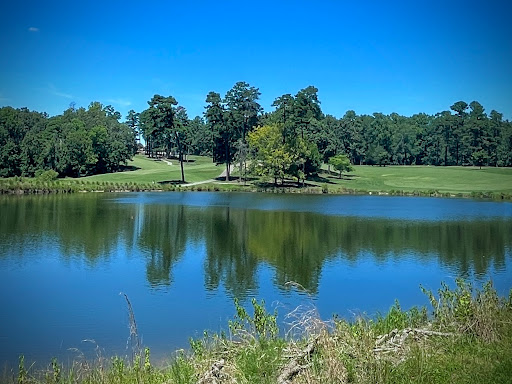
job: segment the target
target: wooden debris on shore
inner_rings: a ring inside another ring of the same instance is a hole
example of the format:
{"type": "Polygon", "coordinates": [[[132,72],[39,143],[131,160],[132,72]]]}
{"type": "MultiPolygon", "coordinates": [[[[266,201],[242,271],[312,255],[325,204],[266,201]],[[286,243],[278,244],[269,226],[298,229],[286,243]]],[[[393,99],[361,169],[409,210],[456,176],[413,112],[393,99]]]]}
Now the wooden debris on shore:
{"type": "Polygon", "coordinates": [[[214,384],[227,383],[229,379],[226,374],[222,371],[225,365],[225,359],[221,359],[214,362],[208,371],[203,374],[197,382],[197,384],[214,384]]]}
{"type": "Polygon", "coordinates": [[[316,336],[308,342],[305,348],[293,357],[284,368],[282,372],[279,376],[277,382],[279,384],[291,384],[293,378],[303,370],[308,368],[311,364],[304,361],[308,360],[314,352],[318,342],[319,336],[316,336]]]}
{"type": "Polygon", "coordinates": [[[411,336],[415,338],[416,340],[430,336],[437,336],[446,337],[455,336],[455,333],[448,333],[416,328],[406,328],[402,330],[394,329],[387,334],[379,336],[376,341],[373,351],[376,355],[402,351],[405,347],[405,341],[411,336]]]}

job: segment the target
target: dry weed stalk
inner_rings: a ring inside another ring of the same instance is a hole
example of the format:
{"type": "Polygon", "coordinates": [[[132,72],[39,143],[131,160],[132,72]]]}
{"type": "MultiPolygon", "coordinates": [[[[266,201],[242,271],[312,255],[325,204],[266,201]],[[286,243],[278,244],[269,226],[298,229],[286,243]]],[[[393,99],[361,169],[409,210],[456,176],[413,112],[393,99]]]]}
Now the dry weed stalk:
{"type": "Polygon", "coordinates": [[[100,382],[106,380],[108,370],[110,369],[108,359],[104,357],[102,348],[98,345],[96,341],[92,339],[84,339],[81,343],[88,343],[93,345],[94,347],[95,356],[93,360],[88,359],[83,351],[77,348],[70,348],[69,350],[77,353],[77,357],[73,361],[71,370],[76,376],[76,382],[81,382],[94,375],[97,375],[100,382]]]}
{"type": "Polygon", "coordinates": [[[133,308],[127,294],[120,292],[120,295],[124,296],[127,304],[128,309],[129,321],[129,325],[130,335],[127,341],[127,349],[131,343],[132,348],[132,363],[135,363],[136,359],[142,354],[141,342],[138,333],[137,326],[134,313],[133,308]]]}
{"type": "MultiPolygon", "coordinates": [[[[336,377],[343,383],[347,376],[345,368],[340,358],[340,350],[343,346],[333,334],[335,322],[322,320],[316,307],[312,301],[306,305],[300,305],[285,316],[289,328],[286,334],[289,340],[289,346],[286,351],[286,355],[289,359],[278,378],[278,384],[305,383],[324,383],[331,378],[336,377]],[[307,340],[306,346],[301,347],[299,342],[293,341],[298,339],[307,340]],[[320,369],[314,369],[315,364],[320,364],[320,369]]],[[[285,285],[292,286],[310,295],[299,283],[289,282],[285,285]]]]}

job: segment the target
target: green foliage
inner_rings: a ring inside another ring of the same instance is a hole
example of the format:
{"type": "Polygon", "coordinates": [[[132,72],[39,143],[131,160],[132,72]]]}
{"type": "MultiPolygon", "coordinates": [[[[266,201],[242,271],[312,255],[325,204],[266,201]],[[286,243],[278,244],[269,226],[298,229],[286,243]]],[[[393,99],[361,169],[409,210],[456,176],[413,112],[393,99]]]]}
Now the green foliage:
{"type": "Polygon", "coordinates": [[[199,356],[203,355],[204,351],[204,347],[203,340],[199,339],[190,338],[189,341],[190,346],[192,351],[194,354],[194,355],[199,356]]]}
{"type": "Polygon", "coordinates": [[[142,112],[140,117],[141,129],[147,143],[147,155],[154,156],[154,151],[161,145],[166,153],[166,157],[169,157],[171,152],[175,150],[178,155],[181,171],[181,181],[185,183],[184,164],[184,156],[191,140],[191,136],[188,128],[189,120],[185,108],[177,105],[178,103],[174,97],[170,96],[166,97],[157,94],[148,102],[149,108],[142,112]]]}
{"type": "Polygon", "coordinates": [[[30,111],[24,108],[15,110],[9,107],[0,108],[0,176],[9,176],[20,175],[31,176],[50,169],[58,172],[60,176],[79,176],[116,171],[133,155],[135,137],[131,129],[119,122],[120,115],[109,106],[103,107],[100,103],[92,102],[87,110],[83,108],[66,110],[63,114],[50,118],[45,114],[30,111]]]}
{"type": "MultiPolygon", "coordinates": [[[[206,100],[207,104],[205,115],[207,124],[211,132],[214,162],[226,164],[226,181],[229,181],[230,169],[230,165],[234,161],[237,148],[240,149],[241,145],[236,143],[246,144],[246,136],[257,124],[261,110],[258,100],[260,94],[258,89],[245,82],[237,82],[226,94],[222,101],[220,94],[215,92],[210,92],[207,96],[206,100]]],[[[239,149],[237,154],[241,155],[239,149]]]]}
{"type": "Polygon", "coordinates": [[[295,160],[288,145],[282,143],[282,134],[280,128],[276,125],[271,126],[268,125],[260,127],[249,133],[248,138],[248,142],[252,152],[251,172],[261,176],[268,176],[274,179],[276,184],[278,179],[284,180],[290,167],[295,160]]]}
{"type": "Polygon", "coordinates": [[[50,366],[50,370],[51,371],[46,374],[46,382],[49,384],[57,384],[61,382],[61,371],[62,369],[58,362],[56,358],[52,358],[50,366]]]}
{"type": "Polygon", "coordinates": [[[254,336],[260,341],[264,341],[268,339],[273,339],[278,335],[277,318],[277,310],[272,314],[267,312],[265,308],[265,304],[263,300],[259,304],[254,297],[251,301],[253,308],[253,316],[249,315],[247,311],[240,305],[238,299],[235,299],[234,303],[236,311],[237,312],[233,320],[229,320],[229,327],[233,334],[237,334],[246,333],[254,336]]]}
{"type": "Polygon", "coordinates": [[[273,124],[275,125],[266,125],[257,128],[248,134],[248,138],[249,148],[251,152],[251,162],[250,169],[253,174],[270,177],[274,179],[274,185],[279,178],[283,184],[286,177],[296,177],[298,181],[309,175],[316,173],[320,166],[320,156],[317,148],[315,144],[300,138],[296,138],[289,142],[284,138],[284,129],[282,125],[273,124]]]}
{"type": "Polygon", "coordinates": [[[35,175],[38,180],[44,182],[51,182],[56,180],[58,176],[57,172],[53,170],[47,170],[45,171],[41,170],[37,170],[35,175]]]}
{"type": "Polygon", "coordinates": [[[329,159],[329,164],[333,166],[338,172],[339,170],[339,177],[340,179],[343,171],[350,172],[353,170],[353,167],[351,166],[349,158],[345,155],[341,154],[339,154],[330,158],[329,159]]]}
{"type": "Polygon", "coordinates": [[[503,119],[503,114],[493,110],[488,115],[481,103],[458,101],[448,110],[432,115],[421,113],[408,117],[392,114],[357,115],[354,111],[347,111],[343,117],[325,116],[321,111],[317,88],[310,86],[300,90],[295,96],[288,94],[279,97],[273,102],[276,111],[262,115],[258,89],[244,82],[238,82],[226,94],[223,100],[218,93],[210,92],[207,97],[206,122],[199,117],[189,120],[183,107],[177,106],[175,98],[155,95],[148,109],[140,114],[130,110],[125,123],[119,123],[121,115],[111,107],[93,101],[88,108],[68,108],[63,114],[49,118],[45,113],[7,107],[0,108],[0,177],[21,176],[33,176],[42,170],[54,169],[61,176],[75,177],[119,171],[133,155],[140,144],[140,135],[145,137],[147,154],[153,157],[158,149],[169,155],[176,152],[182,165],[187,153],[212,155],[216,163],[226,163],[227,174],[230,170],[228,165],[236,161],[244,162],[245,157],[235,159],[238,140],[245,145],[248,133],[258,125],[280,125],[283,144],[288,146],[293,159],[287,173],[299,181],[317,172],[321,160],[325,161],[339,153],[346,153],[351,164],[388,165],[435,165],[512,166],[512,122],[503,119]]]}
{"type": "Polygon", "coordinates": [[[414,307],[407,311],[402,310],[397,299],[386,315],[378,314],[374,322],[372,320],[372,328],[379,334],[384,334],[388,333],[394,329],[402,329],[410,327],[413,328],[425,323],[427,320],[427,312],[426,308],[420,308],[414,307]]]}
{"type": "MultiPolygon", "coordinates": [[[[245,336],[232,341],[221,334],[210,335],[205,332],[203,339],[192,346],[194,354],[179,351],[171,360],[160,366],[152,366],[149,349],[145,349],[139,360],[130,365],[122,357],[114,357],[107,363],[101,358],[95,363],[77,361],[67,371],[53,359],[48,369],[40,372],[25,369],[24,357],[20,357],[17,384],[69,383],[86,384],[101,383],[124,384],[135,383],[158,384],[224,382],[257,383],[276,383],[281,375],[291,368],[296,373],[291,380],[297,383],[447,383],[508,383],[512,374],[512,356],[509,349],[512,344],[512,289],[508,298],[499,298],[489,282],[480,290],[474,290],[466,281],[458,280],[452,290],[443,283],[437,297],[430,293],[433,302],[439,311],[435,318],[427,318],[425,310],[414,308],[405,312],[396,301],[386,315],[368,320],[360,317],[354,321],[335,319],[333,328],[316,317],[300,319],[304,324],[316,325],[318,330],[311,338],[306,334],[296,339],[285,340],[277,336],[275,317],[266,311],[263,302],[252,301],[254,315],[250,314],[235,300],[236,316],[229,324],[236,335],[245,336]],[[494,338],[485,338],[466,331],[467,318],[476,323],[476,312],[498,320],[494,338]],[[393,335],[405,335],[404,331],[412,333],[406,338],[393,338],[393,335]],[[306,346],[313,345],[306,354],[306,346]],[[439,315],[444,317],[446,321],[440,321],[439,315]]],[[[1,377],[7,382],[14,382],[13,378],[1,377]]]]}
{"type": "Polygon", "coordinates": [[[473,152],[472,157],[474,161],[474,164],[480,167],[488,162],[489,158],[488,154],[483,150],[481,149],[476,152],[473,152]]]}
{"type": "Polygon", "coordinates": [[[455,328],[455,330],[475,336],[487,341],[494,341],[500,335],[501,319],[495,314],[503,312],[503,308],[507,308],[507,302],[499,298],[491,282],[486,283],[482,289],[475,291],[471,285],[461,278],[456,278],[456,287],[451,290],[445,282],[441,283],[441,287],[438,291],[437,297],[430,291],[422,287],[422,291],[427,295],[430,301],[433,311],[434,318],[437,324],[445,328],[455,328]]]}
{"type": "Polygon", "coordinates": [[[453,114],[449,111],[444,111],[432,116],[421,113],[408,117],[401,116],[395,113],[388,115],[377,113],[370,115],[358,115],[353,111],[349,111],[340,119],[330,116],[323,116],[319,108],[319,103],[314,86],[300,91],[295,97],[288,94],[277,98],[273,104],[277,109],[263,118],[265,124],[283,124],[285,137],[301,137],[316,144],[324,161],[338,153],[346,153],[352,164],[364,164],[385,166],[390,164],[407,165],[474,165],[478,166],[491,165],[510,166],[512,162],[512,123],[503,120],[503,115],[493,110],[488,117],[485,113],[482,105],[475,101],[469,104],[461,101],[452,105],[453,114]]]}
{"type": "Polygon", "coordinates": [[[281,340],[269,340],[264,343],[248,346],[244,348],[239,348],[235,357],[237,372],[234,382],[251,383],[264,383],[273,384],[277,382],[277,378],[282,367],[283,358],[285,343],[281,340]]]}
{"type": "Polygon", "coordinates": [[[27,371],[25,367],[25,359],[24,355],[20,355],[19,359],[18,370],[18,378],[17,380],[18,384],[25,384],[27,381],[27,371]]]}
{"type": "Polygon", "coordinates": [[[289,143],[290,150],[293,156],[294,161],[291,166],[288,172],[291,176],[296,177],[299,183],[302,178],[303,181],[305,177],[316,175],[320,168],[321,160],[319,152],[316,144],[300,137],[297,137],[289,143]]]}

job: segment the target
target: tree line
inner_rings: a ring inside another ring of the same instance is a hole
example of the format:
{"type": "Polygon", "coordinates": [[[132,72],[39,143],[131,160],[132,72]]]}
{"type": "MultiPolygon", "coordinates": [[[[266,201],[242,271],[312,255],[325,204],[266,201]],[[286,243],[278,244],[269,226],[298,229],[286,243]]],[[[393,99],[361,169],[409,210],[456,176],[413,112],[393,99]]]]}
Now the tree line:
{"type": "Polygon", "coordinates": [[[456,101],[449,109],[432,115],[420,113],[408,117],[393,113],[387,115],[380,113],[358,115],[350,109],[340,119],[322,112],[317,88],[310,86],[298,91],[295,95],[287,94],[277,97],[272,105],[276,110],[265,113],[259,103],[260,90],[244,82],[237,82],[223,97],[217,92],[208,92],[204,115],[189,119],[185,108],[172,96],[155,95],[148,102],[148,108],[141,112],[129,111],[124,123],[120,123],[121,115],[112,108],[93,101],[88,109],[71,107],[61,115],[50,118],[44,113],[6,107],[0,109],[0,176],[32,175],[52,169],[62,176],[78,176],[118,171],[135,152],[137,142],[143,138],[145,152],[149,156],[174,156],[180,160],[183,182],[185,178],[183,166],[189,154],[211,156],[214,162],[225,164],[228,180],[233,165],[238,165],[241,177],[249,173],[270,177],[275,183],[294,177],[299,183],[319,171],[322,162],[333,165],[339,171],[350,169],[350,164],[365,165],[512,166],[512,122],[503,119],[503,114],[493,110],[488,114],[479,102],[456,101]]]}
{"type": "Polygon", "coordinates": [[[322,112],[317,88],[309,86],[299,91],[295,95],[287,94],[277,97],[273,103],[274,111],[265,114],[259,103],[260,90],[244,82],[238,82],[224,96],[212,91],[207,95],[204,116],[188,120],[184,107],[178,107],[175,98],[156,95],[149,103],[149,108],[141,113],[139,128],[147,143],[146,150],[150,157],[160,150],[168,154],[176,153],[182,162],[187,153],[211,156],[214,162],[226,164],[226,179],[229,179],[230,165],[235,164],[240,167],[239,174],[249,173],[268,176],[276,183],[291,177],[296,178],[298,182],[318,172],[322,163],[332,164],[339,171],[351,169],[349,164],[368,165],[505,166],[512,166],[512,123],[504,119],[502,114],[494,110],[488,115],[482,105],[476,101],[469,103],[462,101],[455,102],[449,109],[432,115],[420,113],[408,117],[393,113],[387,115],[380,113],[357,115],[355,111],[349,110],[340,119],[322,112]]]}
{"type": "Polygon", "coordinates": [[[46,113],[30,111],[26,108],[16,109],[9,107],[0,108],[0,177],[17,176],[37,176],[44,172],[51,172],[56,175],[77,177],[100,173],[119,171],[136,152],[135,132],[126,124],[120,123],[121,115],[110,106],[103,106],[96,101],[89,105],[88,109],[82,108],[75,109],[73,105],[62,114],[50,118],[46,113]]]}

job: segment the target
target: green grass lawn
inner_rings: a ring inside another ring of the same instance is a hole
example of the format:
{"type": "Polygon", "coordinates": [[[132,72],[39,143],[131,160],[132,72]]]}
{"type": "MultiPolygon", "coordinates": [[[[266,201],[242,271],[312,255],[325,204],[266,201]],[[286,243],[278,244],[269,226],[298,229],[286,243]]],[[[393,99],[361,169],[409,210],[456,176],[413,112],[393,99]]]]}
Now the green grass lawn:
{"type": "Polygon", "coordinates": [[[443,193],[466,194],[473,192],[499,192],[512,193],[512,168],[483,167],[481,170],[477,167],[445,167],[423,166],[388,166],[384,167],[374,166],[354,166],[354,172],[344,173],[341,180],[336,175],[320,174],[326,179],[328,186],[332,183],[348,189],[389,192],[395,190],[402,190],[406,192],[436,190],[443,193]]]}
{"type": "MultiPolygon", "coordinates": [[[[132,161],[128,162],[128,167],[133,167],[134,170],[105,174],[96,175],[80,178],[79,181],[126,183],[179,182],[181,178],[180,162],[176,159],[167,160],[173,165],[169,165],[166,161],[148,158],[142,155],[136,155],[132,161]]],[[[189,162],[184,163],[185,181],[191,183],[211,179],[218,177],[224,169],[223,165],[216,166],[212,161],[211,158],[199,156],[189,156],[189,162]]]]}
{"type": "MultiPolygon", "coordinates": [[[[478,167],[395,166],[354,166],[354,171],[343,174],[341,180],[335,173],[328,174],[325,164],[319,177],[307,181],[307,189],[297,188],[296,180],[286,180],[286,188],[291,192],[319,193],[327,188],[329,192],[336,193],[342,189],[359,192],[379,192],[395,194],[408,193],[430,194],[434,193],[451,194],[459,196],[488,197],[512,196],[512,168],[478,167]]],[[[125,170],[120,172],[76,178],[59,179],[58,185],[79,185],[87,190],[82,184],[90,184],[93,191],[95,183],[102,183],[144,185],[144,190],[156,188],[166,185],[172,190],[174,184],[181,184],[181,173],[179,161],[175,159],[168,160],[154,159],[141,155],[136,155],[125,170]]],[[[186,184],[211,181],[200,186],[190,185],[189,189],[214,190],[242,190],[253,191],[274,188],[273,179],[255,177],[251,176],[245,184],[238,183],[238,179],[225,184],[224,180],[216,180],[225,169],[224,165],[215,165],[209,157],[197,156],[190,156],[188,161],[184,165],[186,184]]],[[[24,178],[20,181],[14,178],[0,179],[0,186],[7,191],[20,190],[41,189],[41,180],[34,178],[24,178]]],[[[236,178],[237,168],[231,174],[236,178]]]]}

